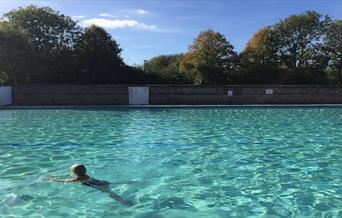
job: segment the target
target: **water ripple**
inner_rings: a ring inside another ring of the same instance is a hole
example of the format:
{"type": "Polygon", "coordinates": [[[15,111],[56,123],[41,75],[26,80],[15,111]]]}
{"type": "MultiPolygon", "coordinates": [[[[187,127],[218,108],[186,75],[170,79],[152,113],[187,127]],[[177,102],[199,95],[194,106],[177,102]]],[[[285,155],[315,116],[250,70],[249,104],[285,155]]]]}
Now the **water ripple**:
{"type": "Polygon", "coordinates": [[[114,109],[73,109],[0,110],[0,214],[6,217],[56,216],[73,217],[135,217],[139,218],[196,217],[342,217],[342,131],[340,127],[342,123],[341,108],[220,108],[114,109]],[[44,178],[48,175],[67,176],[70,165],[80,162],[87,166],[90,175],[110,181],[138,180],[138,183],[113,185],[112,189],[126,199],[132,200],[136,204],[132,209],[124,207],[97,190],[75,184],[52,183],[44,178]]]}

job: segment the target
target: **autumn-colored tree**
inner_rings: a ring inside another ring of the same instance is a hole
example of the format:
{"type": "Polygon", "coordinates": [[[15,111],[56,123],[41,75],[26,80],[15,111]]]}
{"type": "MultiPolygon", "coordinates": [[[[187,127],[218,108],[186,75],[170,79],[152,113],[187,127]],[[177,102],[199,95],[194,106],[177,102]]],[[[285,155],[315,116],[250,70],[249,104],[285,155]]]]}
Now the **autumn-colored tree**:
{"type": "Polygon", "coordinates": [[[182,58],[180,62],[179,69],[180,72],[185,79],[186,77],[186,80],[191,81],[191,83],[195,85],[199,85],[202,83],[202,79],[201,76],[197,70],[196,65],[196,60],[197,62],[195,55],[194,55],[190,53],[186,53],[182,58]]]}
{"type": "Polygon", "coordinates": [[[261,28],[258,32],[256,32],[253,36],[248,42],[246,46],[245,51],[248,50],[256,50],[262,51],[266,50],[266,43],[269,32],[269,28],[267,27],[263,27],[265,28],[261,28]]]}
{"type": "Polygon", "coordinates": [[[0,21],[0,83],[18,84],[23,83],[126,83],[144,84],[159,83],[226,84],[321,84],[342,82],[342,20],[332,21],[330,17],[311,11],[291,16],[273,25],[261,29],[252,37],[238,57],[232,46],[223,35],[210,29],[200,33],[184,55],[163,55],[153,58],[147,62],[147,74],[136,68],[125,65],[120,55],[122,50],[114,39],[102,27],[92,26],[83,30],[70,17],[47,7],[29,6],[7,12],[0,21]]]}
{"type": "Polygon", "coordinates": [[[193,44],[189,47],[189,51],[185,54],[180,63],[180,68],[181,72],[188,76],[191,76],[195,84],[222,84],[229,83],[229,77],[235,63],[237,54],[234,51],[232,46],[221,33],[213,31],[212,28],[208,30],[200,33],[198,37],[194,40],[193,44]]]}
{"type": "Polygon", "coordinates": [[[240,53],[239,58],[239,72],[235,80],[242,84],[263,84],[280,83],[278,76],[278,69],[277,62],[274,51],[273,51],[268,42],[268,38],[270,32],[268,26],[257,31],[249,41],[245,49],[240,53]]]}

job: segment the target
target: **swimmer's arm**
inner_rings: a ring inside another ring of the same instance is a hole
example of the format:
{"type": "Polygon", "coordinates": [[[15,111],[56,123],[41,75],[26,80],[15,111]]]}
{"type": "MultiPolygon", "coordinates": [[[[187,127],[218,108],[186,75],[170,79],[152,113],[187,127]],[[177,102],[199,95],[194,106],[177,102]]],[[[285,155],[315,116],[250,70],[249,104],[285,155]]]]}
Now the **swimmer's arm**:
{"type": "Polygon", "coordinates": [[[79,182],[79,179],[77,178],[70,178],[64,179],[58,178],[54,176],[49,176],[46,178],[52,181],[59,182],[79,182]]]}

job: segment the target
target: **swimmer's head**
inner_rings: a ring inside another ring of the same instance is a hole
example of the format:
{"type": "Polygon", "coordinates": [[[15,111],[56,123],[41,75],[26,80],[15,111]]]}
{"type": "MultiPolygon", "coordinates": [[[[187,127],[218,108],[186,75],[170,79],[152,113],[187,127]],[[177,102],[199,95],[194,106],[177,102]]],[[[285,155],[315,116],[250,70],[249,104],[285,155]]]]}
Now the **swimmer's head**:
{"type": "Polygon", "coordinates": [[[86,175],[86,169],[84,165],[82,164],[76,164],[72,165],[70,169],[71,171],[71,175],[75,177],[81,177],[85,175],[86,175]]]}

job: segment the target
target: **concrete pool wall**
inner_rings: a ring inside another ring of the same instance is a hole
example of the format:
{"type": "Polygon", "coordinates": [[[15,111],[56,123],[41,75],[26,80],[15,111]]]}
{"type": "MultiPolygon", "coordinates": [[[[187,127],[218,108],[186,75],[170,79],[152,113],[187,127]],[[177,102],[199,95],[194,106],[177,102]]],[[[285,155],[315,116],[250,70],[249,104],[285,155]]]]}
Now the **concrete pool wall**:
{"type": "Polygon", "coordinates": [[[129,87],[147,87],[148,91],[148,98],[147,103],[151,105],[233,105],[256,104],[342,104],[342,86],[306,86],[302,85],[290,86],[285,85],[269,86],[264,85],[260,86],[243,86],[239,85],[225,86],[198,86],[176,85],[140,85],[136,86],[120,85],[22,85],[12,87],[13,101],[13,106],[58,106],[97,105],[128,105],[130,101],[129,87]]]}

